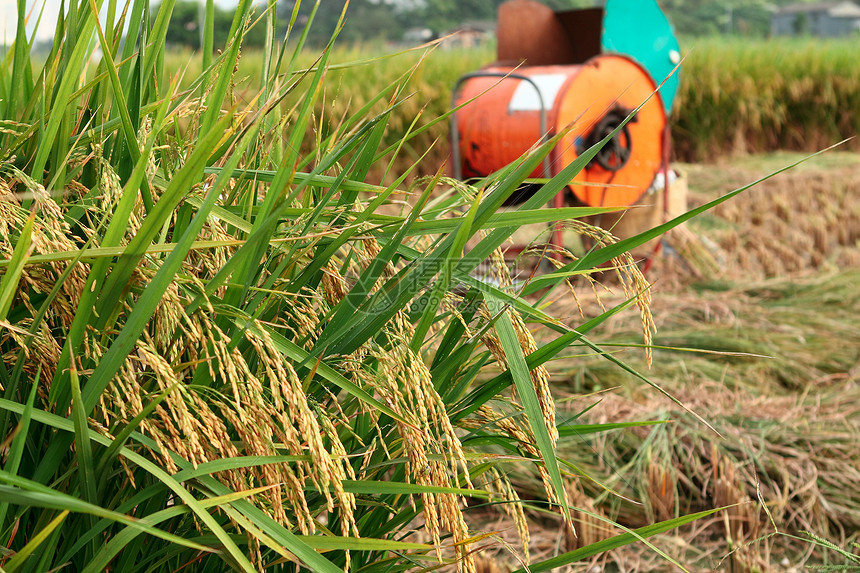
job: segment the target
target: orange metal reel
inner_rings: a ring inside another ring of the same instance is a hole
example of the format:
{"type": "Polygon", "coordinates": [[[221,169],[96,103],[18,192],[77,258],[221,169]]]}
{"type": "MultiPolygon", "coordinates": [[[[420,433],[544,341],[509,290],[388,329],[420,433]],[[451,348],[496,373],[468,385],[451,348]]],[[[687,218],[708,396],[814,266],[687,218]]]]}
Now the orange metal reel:
{"type": "Polygon", "coordinates": [[[511,73],[527,78],[472,77],[463,82],[456,103],[478,98],[457,113],[457,138],[461,174],[467,177],[487,175],[516,160],[546,135],[541,130],[541,109],[546,123],[545,128],[551,134],[570,128],[550,157],[549,170],[537,169],[532,176],[555,175],[647,99],[646,104],[599,156],[574,178],[569,189],[585,204],[597,206],[626,206],[632,204],[648,189],[661,166],[665,113],[659,99],[655,97],[649,100],[656,87],[646,72],[626,56],[599,55],[580,65],[531,66],[518,69],[496,66],[483,69],[482,73],[496,76],[511,73]]]}
{"type": "Polygon", "coordinates": [[[652,96],[656,87],[648,74],[629,59],[619,56],[602,56],[584,64],[569,87],[565,98],[560,100],[557,118],[559,130],[570,123],[574,127],[562,140],[557,149],[557,160],[563,165],[568,165],[585,149],[586,139],[609,113],[615,115],[598,135],[605,135],[627,115],[643,103],[647,102],[616,137],[616,141],[607,144],[611,148],[604,152],[610,154],[614,146],[626,149],[628,154],[620,168],[613,170],[594,162],[576,176],[570,188],[580,201],[587,205],[613,207],[628,206],[636,202],[652,183],[662,164],[663,133],[666,123],[665,112],[659,98],[652,96]]]}

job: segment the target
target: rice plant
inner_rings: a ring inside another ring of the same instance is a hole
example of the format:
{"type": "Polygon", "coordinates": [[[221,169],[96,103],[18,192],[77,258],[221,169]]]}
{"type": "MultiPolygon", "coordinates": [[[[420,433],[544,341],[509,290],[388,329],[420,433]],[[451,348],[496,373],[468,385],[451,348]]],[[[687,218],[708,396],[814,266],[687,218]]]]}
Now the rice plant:
{"type": "Polygon", "coordinates": [[[836,40],[777,38],[762,40],[715,39],[690,41],[690,51],[686,59],[673,127],[673,136],[678,156],[687,161],[703,161],[726,155],[778,150],[814,151],[855,135],[860,127],[860,116],[855,111],[860,103],[860,69],[856,64],[857,38],[836,40]]]}
{"type": "MultiPolygon", "coordinates": [[[[522,508],[528,504],[572,519],[564,482],[586,477],[555,455],[561,439],[590,430],[557,422],[545,363],[575,343],[600,351],[587,336],[610,316],[638,304],[648,333],[647,286],[626,251],[742,190],[737,191],[631,240],[604,240],[592,251],[524,284],[513,283],[499,249],[518,225],[576,219],[596,209],[543,207],[597,151],[589,150],[512,213],[496,212],[548,153],[555,139],[477,185],[445,185],[441,170],[409,187],[404,182],[422,158],[402,170],[390,168],[414,133],[411,122],[393,146],[382,143],[396,111],[404,104],[410,69],[328,130],[316,129],[332,45],[309,66],[300,64],[306,28],[291,22],[284,38],[275,39],[274,1],[259,19],[245,0],[237,7],[229,43],[216,54],[204,52],[200,74],[165,73],[164,37],[173,3],[72,1],[58,23],[53,47],[41,66],[31,59],[22,1],[19,5],[17,39],[2,61],[0,115],[0,326],[0,426],[3,432],[3,468],[0,472],[0,564],[5,571],[309,570],[322,572],[424,570],[446,565],[470,572],[489,537],[468,523],[469,504],[490,504],[511,515],[520,531],[522,561],[528,564],[528,526],[522,508]],[[580,324],[564,324],[540,311],[539,297],[608,262],[627,271],[628,301],[580,324]],[[269,38],[256,91],[237,93],[241,40],[250,25],[265,26],[269,38]],[[533,472],[544,486],[538,500],[521,500],[508,475],[512,466],[533,472]],[[537,345],[531,332],[539,327],[552,334],[549,343],[537,345]],[[382,164],[391,181],[383,184],[368,175],[382,164]],[[483,264],[495,277],[488,281],[475,271],[483,264]]],[[[643,527],[529,566],[529,571],[545,571],[688,523],[712,510],[643,527]]],[[[619,368],[634,370],[606,352],[619,368]]]]}

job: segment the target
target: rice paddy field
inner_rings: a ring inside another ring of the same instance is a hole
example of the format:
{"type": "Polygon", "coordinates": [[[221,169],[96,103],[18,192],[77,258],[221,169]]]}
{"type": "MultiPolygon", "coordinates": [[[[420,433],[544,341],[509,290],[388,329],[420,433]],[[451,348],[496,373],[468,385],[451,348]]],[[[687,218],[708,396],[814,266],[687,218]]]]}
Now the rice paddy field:
{"type": "MultiPolygon", "coordinates": [[[[279,43],[272,14],[257,21],[270,31],[266,50],[242,52],[238,41],[200,57],[164,49],[170,2],[153,14],[143,0],[122,7],[108,0],[104,16],[93,2],[72,2],[48,57],[34,58],[24,41],[11,46],[0,63],[0,561],[2,571],[267,571],[304,572],[773,571],[860,570],[860,157],[851,143],[801,162],[805,155],[855,134],[860,85],[855,42],[700,42],[690,47],[674,129],[677,167],[688,184],[691,214],[666,225],[659,253],[647,267],[630,252],[655,238],[647,233],[622,240],[585,222],[605,209],[544,206],[598,150],[594,146],[510,212],[501,209],[556,143],[551,140],[498,173],[469,186],[446,178],[448,104],[455,79],[492,59],[491,51],[412,50],[396,55],[335,47],[320,53],[303,51],[301,30],[279,43]],[[561,221],[584,239],[529,269],[528,282],[514,277],[502,251],[520,227],[561,221]],[[127,17],[140,42],[120,42],[127,17]]],[[[240,37],[255,18],[248,0],[237,7],[231,36],[240,37]]],[[[211,24],[202,44],[213,48],[211,24]]]]}

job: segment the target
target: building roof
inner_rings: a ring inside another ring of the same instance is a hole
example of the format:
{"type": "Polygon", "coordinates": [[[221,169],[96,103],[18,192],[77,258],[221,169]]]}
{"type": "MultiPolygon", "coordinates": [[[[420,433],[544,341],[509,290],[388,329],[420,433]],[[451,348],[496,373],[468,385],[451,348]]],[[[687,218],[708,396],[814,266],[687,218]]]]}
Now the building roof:
{"type": "Polygon", "coordinates": [[[455,28],[445,33],[447,34],[461,32],[495,33],[497,23],[494,21],[467,21],[455,28]]]}
{"type": "Polygon", "coordinates": [[[775,13],[780,14],[788,14],[811,13],[825,12],[832,17],[847,17],[849,18],[860,17],[860,7],[855,2],[849,1],[844,1],[840,2],[806,3],[788,5],[781,8],[775,13]]]}
{"type": "Polygon", "coordinates": [[[859,6],[853,2],[842,2],[837,6],[830,10],[829,13],[832,17],[852,17],[850,18],[860,17],[860,6],[859,6]]]}

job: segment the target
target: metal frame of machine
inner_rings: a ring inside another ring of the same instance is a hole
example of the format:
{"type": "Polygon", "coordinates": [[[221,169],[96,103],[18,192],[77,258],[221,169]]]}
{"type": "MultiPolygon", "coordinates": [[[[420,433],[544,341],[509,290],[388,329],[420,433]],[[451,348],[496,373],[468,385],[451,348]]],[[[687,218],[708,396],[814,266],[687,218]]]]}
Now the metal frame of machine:
{"type": "MultiPolygon", "coordinates": [[[[566,134],[533,176],[549,178],[614,129],[644,101],[649,100],[571,185],[554,199],[553,206],[563,206],[571,193],[584,205],[625,207],[634,204],[654,183],[659,172],[664,172],[664,204],[668,204],[668,117],[677,87],[680,52],[671,27],[654,0],[607,0],[605,8],[556,12],[533,0],[510,0],[499,8],[497,62],[460,78],[453,88],[452,107],[471,101],[451,116],[452,163],[455,177],[490,175],[555,133],[566,134]],[[659,81],[660,93],[653,97],[659,81]]],[[[560,244],[560,233],[553,238],[560,244]]]]}

